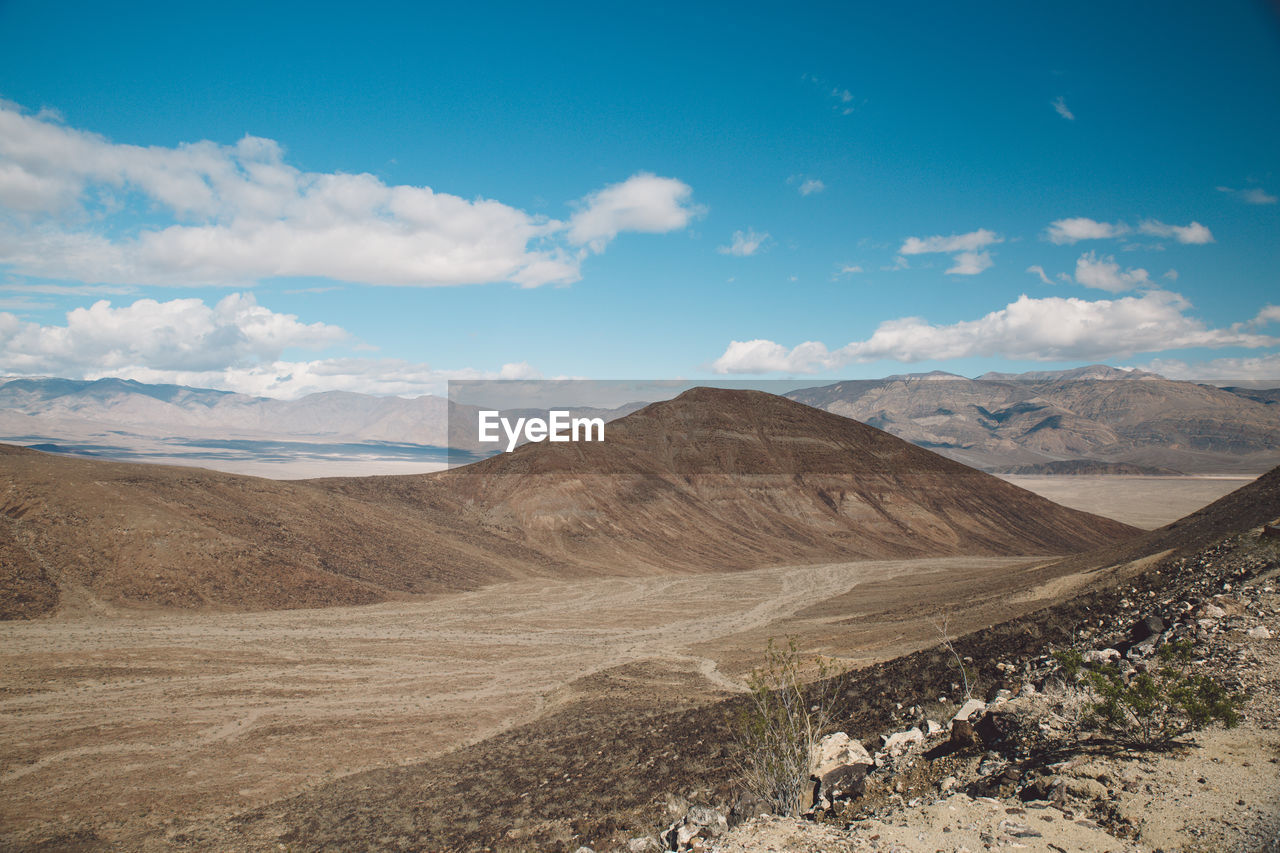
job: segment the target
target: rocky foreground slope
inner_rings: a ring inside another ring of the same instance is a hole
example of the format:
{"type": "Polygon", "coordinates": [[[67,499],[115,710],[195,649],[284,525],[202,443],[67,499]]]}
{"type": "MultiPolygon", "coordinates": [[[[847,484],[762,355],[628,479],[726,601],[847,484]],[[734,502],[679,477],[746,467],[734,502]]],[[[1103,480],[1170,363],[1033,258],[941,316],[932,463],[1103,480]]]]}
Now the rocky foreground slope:
{"type": "Polygon", "coordinates": [[[462,469],[432,475],[283,482],[190,469],[68,458],[0,445],[0,617],[21,618],[100,605],[250,610],[372,603],[407,596],[464,590],[516,578],[708,571],[874,558],[956,555],[1066,554],[1121,540],[1137,532],[1124,524],[1067,508],[850,420],[764,393],[697,389],[612,422],[602,444],[532,444],[462,469]]]}

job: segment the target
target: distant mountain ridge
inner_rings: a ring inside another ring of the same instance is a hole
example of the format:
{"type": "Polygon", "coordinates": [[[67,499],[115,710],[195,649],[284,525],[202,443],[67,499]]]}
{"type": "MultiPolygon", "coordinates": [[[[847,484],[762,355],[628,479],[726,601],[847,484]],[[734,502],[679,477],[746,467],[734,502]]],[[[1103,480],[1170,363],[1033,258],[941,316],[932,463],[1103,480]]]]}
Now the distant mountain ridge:
{"type": "MultiPolygon", "coordinates": [[[[1092,364],[1071,370],[1009,374],[992,372],[973,379],[939,371],[840,382],[787,393],[793,400],[867,423],[913,443],[986,471],[1003,471],[1022,466],[1048,466],[1046,472],[1072,470],[1068,462],[1102,462],[1097,473],[1120,473],[1122,464],[1194,473],[1256,474],[1280,463],[1280,389],[1220,388],[1092,364]]],[[[385,473],[437,470],[445,466],[445,445],[469,451],[484,449],[455,422],[450,436],[450,401],[430,395],[409,399],[335,390],[286,401],[222,391],[112,379],[86,381],[49,378],[0,378],[0,441],[106,458],[178,462],[279,478],[356,472],[385,473]],[[314,462],[273,471],[273,465],[292,456],[314,462]],[[335,472],[331,460],[349,460],[335,472]]],[[[588,414],[611,420],[643,406],[643,402],[612,409],[592,409],[588,414]]]]}
{"type": "Polygon", "coordinates": [[[789,393],[789,398],[876,426],[904,439],[975,467],[992,470],[1079,460],[1128,464],[1193,473],[1259,473],[1280,464],[1280,407],[1266,404],[1266,392],[1228,389],[1169,379],[1150,373],[1094,365],[1067,371],[1010,374],[989,373],[977,379],[934,374],[841,382],[789,393]]]}

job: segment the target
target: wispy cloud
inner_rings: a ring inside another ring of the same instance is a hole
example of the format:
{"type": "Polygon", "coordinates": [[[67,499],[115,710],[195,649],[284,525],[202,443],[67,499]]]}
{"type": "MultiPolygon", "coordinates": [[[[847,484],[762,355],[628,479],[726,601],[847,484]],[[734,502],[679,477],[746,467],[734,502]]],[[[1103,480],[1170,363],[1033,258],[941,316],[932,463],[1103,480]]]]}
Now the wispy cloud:
{"type": "Polygon", "coordinates": [[[1248,331],[1240,323],[1228,328],[1210,328],[1187,313],[1192,305],[1180,294],[1155,289],[1139,295],[1099,300],[1053,297],[1039,299],[1025,296],[976,320],[936,325],[916,316],[882,322],[870,337],[830,351],[822,342],[810,341],[788,348],[771,340],[732,341],[712,366],[718,373],[806,373],[838,368],[851,363],[884,360],[911,362],[977,357],[995,357],[1047,361],[1080,361],[1127,357],[1134,354],[1192,348],[1265,347],[1280,345],[1280,338],[1248,331]]]}
{"type": "Polygon", "coordinates": [[[1032,265],[1027,268],[1026,272],[1034,274],[1046,285],[1052,285],[1053,283],[1048,277],[1042,266],[1038,265],[1032,265]]]}
{"type": "Polygon", "coordinates": [[[988,246],[1003,242],[1004,238],[991,230],[980,229],[969,233],[948,236],[940,235],[922,238],[908,237],[899,249],[900,260],[906,256],[936,253],[953,254],[953,264],[945,274],[966,275],[976,275],[991,267],[993,263],[990,253],[982,250],[988,246]]]}
{"type": "Polygon", "coordinates": [[[1205,244],[1214,242],[1213,236],[1209,228],[1194,221],[1185,226],[1169,225],[1156,220],[1144,220],[1139,227],[1139,232],[1159,237],[1172,238],[1183,244],[1205,244]]]}
{"type": "Polygon", "coordinates": [[[1046,238],[1057,245],[1073,244],[1082,240],[1109,239],[1120,237],[1130,232],[1129,227],[1122,223],[1099,222],[1086,217],[1076,217],[1057,220],[1051,223],[1045,231],[1046,238]]]}
{"type": "Polygon", "coordinates": [[[1235,189],[1219,185],[1216,189],[1220,192],[1228,194],[1245,203],[1256,205],[1268,205],[1277,203],[1277,197],[1260,187],[1254,187],[1242,189],[1235,189]]]}
{"type": "Polygon", "coordinates": [[[822,192],[825,188],[825,184],[820,180],[811,178],[806,180],[799,186],[799,193],[804,196],[822,192]]]}
{"type": "Polygon", "coordinates": [[[1072,111],[1066,105],[1063,97],[1059,95],[1052,103],[1054,110],[1063,118],[1070,121],[1074,121],[1076,117],[1072,111]]]}
{"type": "Polygon", "coordinates": [[[753,228],[746,231],[735,231],[730,244],[718,247],[717,252],[737,256],[751,256],[765,248],[770,236],[768,232],[755,232],[753,228]]]}

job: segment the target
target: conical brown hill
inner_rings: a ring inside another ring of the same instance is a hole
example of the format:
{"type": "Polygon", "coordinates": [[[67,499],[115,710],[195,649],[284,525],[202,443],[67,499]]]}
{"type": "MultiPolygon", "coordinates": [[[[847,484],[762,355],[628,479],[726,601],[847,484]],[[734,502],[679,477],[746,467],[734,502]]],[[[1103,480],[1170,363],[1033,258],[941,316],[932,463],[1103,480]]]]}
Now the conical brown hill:
{"type": "Polygon", "coordinates": [[[722,569],[829,560],[963,554],[997,555],[1074,553],[1133,536],[1138,531],[1118,522],[1063,507],[1006,482],[920,448],[864,424],[763,392],[696,388],[672,400],[654,404],[607,425],[604,442],[538,443],[441,475],[446,490],[471,505],[487,525],[555,558],[615,568],[636,565],[722,569]]]}

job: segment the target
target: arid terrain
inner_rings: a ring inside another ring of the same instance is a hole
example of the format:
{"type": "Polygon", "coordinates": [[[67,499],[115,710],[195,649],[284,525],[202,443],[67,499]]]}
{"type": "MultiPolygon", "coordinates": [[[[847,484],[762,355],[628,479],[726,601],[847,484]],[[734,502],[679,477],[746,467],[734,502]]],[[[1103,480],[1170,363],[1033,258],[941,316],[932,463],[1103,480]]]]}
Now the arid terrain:
{"type": "Polygon", "coordinates": [[[897,697],[950,677],[939,641],[964,634],[985,672],[997,648],[1012,654],[1073,630],[1100,588],[1277,514],[1276,472],[1179,521],[1185,507],[1239,481],[1123,477],[1124,491],[1077,487],[1070,497],[1081,509],[1108,509],[1117,521],[1072,510],[849,420],[760,394],[697,393],[630,415],[609,448],[534,447],[443,475],[291,483],[10,451],[4,521],[9,602],[40,573],[55,592],[46,608],[0,624],[0,828],[3,850],[564,849],[653,830],[668,797],[721,802],[731,795],[732,720],[743,683],[770,638],[788,636],[858,682],[844,693],[853,724],[887,725],[897,697]],[[768,429],[740,428],[749,415],[768,429]],[[299,568],[280,574],[281,556],[299,568]]]}

